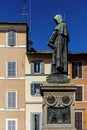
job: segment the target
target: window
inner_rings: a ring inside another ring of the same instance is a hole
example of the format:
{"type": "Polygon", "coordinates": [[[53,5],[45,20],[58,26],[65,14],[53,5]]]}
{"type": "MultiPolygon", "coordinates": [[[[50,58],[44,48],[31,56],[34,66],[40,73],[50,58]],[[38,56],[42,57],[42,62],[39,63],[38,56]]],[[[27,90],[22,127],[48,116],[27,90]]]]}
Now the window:
{"type": "Polygon", "coordinates": [[[7,119],[6,122],[6,130],[17,130],[17,119],[7,119]]]}
{"type": "Polygon", "coordinates": [[[7,76],[10,77],[16,77],[16,62],[14,61],[12,62],[7,62],[7,76]]]}
{"type": "Polygon", "coordinates": [[[44,62],[41,60],[35,60],[31,62],[31,74],[43,74],[44,72],[44,62]]]}
{"type": "Polygon", "coordinates": [[[42,122],[41,113],[31,113],[31,130],[41,130],[42,124],[42,122]]]}
{"type": "Polygon", "coordinates": [[[31,86],[31,95],[41,96],[40,95],[40,87],[41,83],[32,83],[31,86]]]}
{"type": "Polygon", "coordinates": [[[16,31],[12,30],[9,30],[8,33],[8,45],[11,46],[15,46],[16,44],[16,31]]]}
{"type": "Polygon", "coordinates": [[[82,78],[82,62],[73,62],[72,65],[72,78],[82,78]]]}
{"type": "Polygon", "coordinates": [[[75,112],[75,125],[76,129],[80,129],[78,130],[82,129],[82,112],[75,112]]]}
{"type": "Polygon", "coordinates": [[[82,86],[78,86],[75,93],[75,100],[78,101],[82,101],[82,86]]]}
{"type": "Polygon", "coordinates": [[[8,91],[7,94],[7,108],[10,109],[16,109],[17,107],[17,92],[15,91],[8,91]]]}

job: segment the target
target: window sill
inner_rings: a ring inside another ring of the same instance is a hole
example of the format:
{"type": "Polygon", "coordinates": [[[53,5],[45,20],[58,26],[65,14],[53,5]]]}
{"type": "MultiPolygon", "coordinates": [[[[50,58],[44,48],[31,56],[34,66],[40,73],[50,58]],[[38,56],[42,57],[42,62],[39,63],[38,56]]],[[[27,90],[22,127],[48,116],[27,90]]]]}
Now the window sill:
{"type": "Polygon", "coordinates": [[[7,111],[20,111],[16,108],[6,108],[7,111]]]}
{"type": "Polygon", "coordinates": [[[85,101],[81,100],[83,101],[75,101],[75,103],[83,103],[85,101]]]}
{"type": "Polygon", "coordinates": [[[17,79],[17,77],[13,76],[15,77],[5,77],[8,79],[17,79]]]}
{"type": "Polygon", "coordinates": [[[25,79],[25,77],[5,77],[5,79],[25,79]]]}
{"type": "Polygon", "coordinates": [[[72,78],[72,80],[79,80],[84,78],[74,77],[76,78],[72,78]]]}
{"type": "Polygon", "coordinates": [[[35,95],[31,95],[34,97],[36,96],[40,97],[42,95],[38,94],[33,94],[35,95]]]}
{"type": "Polygon", "coordinates": [[[10,48],[26,48],[26,45],[20,45],[8,46],[8,45],[5,47],[10,48]]]}

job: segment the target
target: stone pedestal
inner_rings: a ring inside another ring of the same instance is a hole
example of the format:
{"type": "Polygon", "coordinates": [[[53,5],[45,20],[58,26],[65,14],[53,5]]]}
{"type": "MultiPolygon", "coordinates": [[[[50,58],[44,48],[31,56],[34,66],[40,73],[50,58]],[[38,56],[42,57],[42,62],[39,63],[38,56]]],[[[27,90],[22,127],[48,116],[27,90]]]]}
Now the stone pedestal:
{"type": "Polygon", "coordinates": [[[43,109],[42,126],[42,130],[75,130],[75,127],[74,122],[75,124],[74,118],[75,120],[74,115],[74,94],[76,90],[76,87],[71,83],[64,83],[66,84],[62,83],[63,84],[56,83],[52,83],[44,82],[42,86],[41,87],[41,94],[43,98],[43,104],[42,109],[43,109]]]}

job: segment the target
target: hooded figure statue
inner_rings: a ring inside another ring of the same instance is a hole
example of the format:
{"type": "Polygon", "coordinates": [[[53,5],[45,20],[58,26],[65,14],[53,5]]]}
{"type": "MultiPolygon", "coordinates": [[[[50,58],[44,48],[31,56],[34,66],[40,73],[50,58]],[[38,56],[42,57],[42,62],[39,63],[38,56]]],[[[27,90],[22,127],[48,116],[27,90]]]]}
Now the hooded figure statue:
{"type": "Polygon", "coordinates": [[[48,45],[53,49],[52,64],[51,72],[52,74],[57,73],[68,74],[68,66],[67,59],[68,45],[69,39],[68,32],[66,24],[61,15],[57,14],[54,18],[55,21],[57,25],[56,26],[54,29],[54,30],[51,36],[49,42],[48,40],[48,45]]]}

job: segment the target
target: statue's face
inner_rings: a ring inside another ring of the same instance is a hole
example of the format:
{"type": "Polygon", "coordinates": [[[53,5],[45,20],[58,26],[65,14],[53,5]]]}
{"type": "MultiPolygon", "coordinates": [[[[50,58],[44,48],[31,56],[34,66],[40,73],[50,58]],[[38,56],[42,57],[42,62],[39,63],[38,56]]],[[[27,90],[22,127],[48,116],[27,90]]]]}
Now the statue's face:
{"type": "Polygon", "coordinates": [[[62,16],[58,14],[58,16],[57,14],[54,18],[55,21],[57,21],[57,24],[61,22],[62,20],[63,22],[63,20],[62,16]]]}

